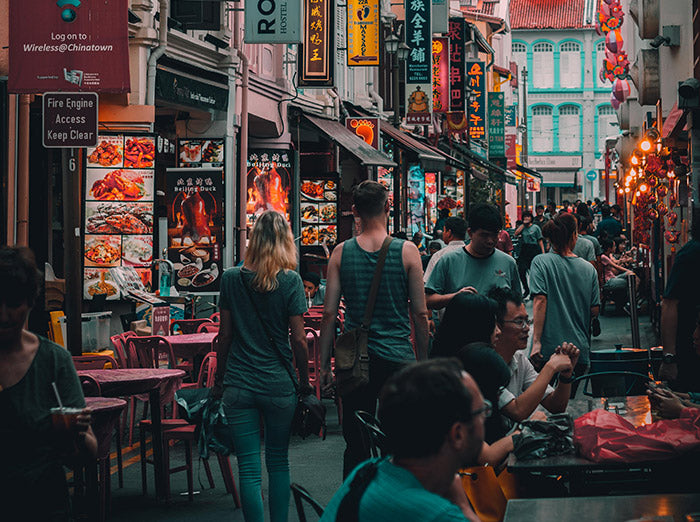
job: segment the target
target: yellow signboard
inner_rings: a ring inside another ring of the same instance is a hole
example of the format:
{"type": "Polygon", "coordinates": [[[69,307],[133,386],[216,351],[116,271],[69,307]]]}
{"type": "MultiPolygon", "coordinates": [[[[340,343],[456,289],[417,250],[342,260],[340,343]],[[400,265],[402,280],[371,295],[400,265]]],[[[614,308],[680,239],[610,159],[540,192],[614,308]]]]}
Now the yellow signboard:
{"type": "Polygon", "coordinates": [[[348,66],[379,66],[379,0],[347,0],[347,48],[348,66]]]}

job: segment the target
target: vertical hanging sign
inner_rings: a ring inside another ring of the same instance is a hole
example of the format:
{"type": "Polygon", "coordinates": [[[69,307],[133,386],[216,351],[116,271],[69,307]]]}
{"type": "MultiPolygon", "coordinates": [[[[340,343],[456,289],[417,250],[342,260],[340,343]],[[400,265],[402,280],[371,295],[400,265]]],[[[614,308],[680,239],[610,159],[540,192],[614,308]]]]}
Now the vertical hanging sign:
{"type": "Polygon", "coordinates": [[[432,29],[432,33],[442,34],[448,32],[449,2],[446,0],[432,0],[432,12],[431,10],[432,21],[431,25],[432,29]]]}
{"type": "Polygon", "coordinates": [[[489,158],[501,158],[505,157],[505,140],[504,93],[500,92],[488,92],[488,152],[489,158]]]}
{"type": "Polygon", "coordinates": [[[450,107],[450,99],[449,94],[450,90],[449,83],[449,40],[446,38],[433,38],[432,56],[433,82],[433,112],[438,112],[443,113],[448,111],[450,107]]]}
{"type": "Polygon", "coordinates": [[[453,111],[465,111],[465,72],[464,49],[464,40],[465,30],[464,19],[460,18],[450,18],[449,23],[449,54],[450,110],[453,111]]]}
{"type": "Polygon", "coordinates": [[[406,124],[429,124],[431,119],[432,67],[432,61],[431,4],[430,0],[406,0],[405,4],[406,14],[406,43],[411,48],[406,63],[406,124]]]}
{"type": "Polygon", "coordinates": [[[484,89],[485,85],[485,65],[483,61],[470,61],[466,61],[466,73],[467,85],[471,90],[468,106],[468,116],[467,120],[468,126],[468,131],[470,139],[481,140],[486,137],[486,94],[484,89]]]}
{"type": "Polygon", "coordinates": [[[347,66],[379,66],[379,0],[348,0],[346,9],[347,23],[347,66]]]}
{"type": "Polygon", "coordinates": [[[333,52],[333,34],[330,28],[332,27],[331,0],[305,0],[304,10],[305,32],[302,45],[299,51],[300,67],[301,73],[299,79],[299,86],[306,87],[324,87],[333,86],[333,64],[335,58],[333,52]]]}

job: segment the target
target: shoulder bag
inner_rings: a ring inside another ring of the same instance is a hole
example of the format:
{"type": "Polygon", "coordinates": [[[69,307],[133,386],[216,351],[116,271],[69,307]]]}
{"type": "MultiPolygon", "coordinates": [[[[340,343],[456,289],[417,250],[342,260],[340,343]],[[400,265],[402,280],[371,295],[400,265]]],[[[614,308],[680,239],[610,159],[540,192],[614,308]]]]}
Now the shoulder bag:
{"type": "Polygon", "coordinates": [[[280,349],[275,342],[269,330],[267,325],[263,320],[259,310],[254,300],[250,289],[245,280],[241,270],[240,275],[242,284],[246,291],[249,299],[257,316],[258,320],[264,331],[273,351],[275,352],[290,378],[294,387],[297,397],[297,402],[291,428],[291,432],[304,438],[310,435],[315,434],[321,436],[325,441],[326,435],[326,408],[317,397],[314,393],[302,393],[289,366],[280,349]]]}
{"type": "Polygon", "coordinates": [[[347,330],[336,339],[335,346],[335,359],[336,381],[337,390],[340,395],[344,396],[358,388],[369,383],[369,368],[368,337],[379,287],[381,280],[381,276],[392,238],[388,235],[380,250],[365,310],[364,318],[358,327],[351,330],[347,330]]]}

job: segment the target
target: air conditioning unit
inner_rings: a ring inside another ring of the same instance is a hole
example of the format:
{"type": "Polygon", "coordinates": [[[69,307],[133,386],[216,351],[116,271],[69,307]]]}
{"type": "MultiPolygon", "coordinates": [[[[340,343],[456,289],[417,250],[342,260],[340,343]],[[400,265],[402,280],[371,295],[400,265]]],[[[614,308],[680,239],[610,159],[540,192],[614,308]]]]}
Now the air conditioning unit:
{"type": "Polygon", "coordinates": [[[630,74],[638,92],[639,105],[655,105],[660,96],[659,49],[643,49],[639,53],[635,62],[630,69],[630,74]]]}

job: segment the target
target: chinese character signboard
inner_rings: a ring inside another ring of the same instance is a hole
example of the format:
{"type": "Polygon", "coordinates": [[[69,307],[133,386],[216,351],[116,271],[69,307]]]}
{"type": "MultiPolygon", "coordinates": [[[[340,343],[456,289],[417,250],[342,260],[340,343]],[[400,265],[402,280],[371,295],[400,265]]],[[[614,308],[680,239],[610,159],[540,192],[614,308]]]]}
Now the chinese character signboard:
{"type": "Polygon", "coordinates": [[[245,13],[245,43],[300,43],[302,34],[301,25],[301,0],[246,0],[244,9],[245,13]]]}
{"type": "Polygon", "coordinates": [[[124,93],[130,90],[127,8],[128,0],[92,1],[63,0],[53,3],[42,0],[14,0],[9,3],[9,71],[9,91],[13,93],[41,93],[49,91],[91,91],[107,93],[124,93]]]}
{"type": "Polygon", "coordinates": [[[509,105],[505,107],[505,127],[517,127],[517,105],[509,105]]]}
{"type": "Polygon", "coordinates": [[[406,124],[429,124],[431,120],[432,98],[432,60],[431,5],[430,0],[406,0],[405,6],[406,12],[406,43],[410,48],[410,52],[406,62],[406,124]]]}
{"type": "Polygon", "coordinates": [[[247,227],[251,229],[259,215],[268,210],[274,210],[284,214],[290,220],[290,197],[291,183],[293,171],[292,152],[284,149],[249,149],[247,164],[247,192],[246,215],[247,227]]]}
{"type": "Polygon", "coordinates": [[[347,21],[347,66],[379,66],[379,0],[348,0],[346,11],[347,21]]]}
{"type": "Polygon", "coordinates": [[[167,169],[166,180],[166,192],[168,231],[168,258],[174,265],[175,271],[173,284],[178,291],[199,292],[218,292],[223,269],[222,263],[224,212],[223,170],[219,168],[206,168],[197,166],[193,168],[177,168],[167,169]]]}
{"type": "Polygon", "coordinates": [[[500,92],[488,92],[488,134],[489,158],[496,158],[505,157],[505,136],[504,113],[505,106],[504,103],[504,93],[500,92]]]}
{"type": "Polygon", "coordinates": [[[507,162],[507,169],[516,169],[516,151],[517,141],[516,132],[513,128],[513,130],[506,133],[505,138],[505,142],[507,162]]]}
{"type": "Polygon", "coordinates": [[[466,61],[466,73],[467,85],[471,90],[467,111],[467,117],[468,131],[470,139],[484,139],[486,136],[486,101],[487,103],[485,88],[486,88],[485,65],[483,61],[470,61],[466,61]]]}
{"type": "Polygon", "coordinates": [[[379,148],[379,118],[371,117],[365,117],[361,118],[346,118],[346,127],[352,132],[365,141],[369,145],[378,150],[379,148]]]}
{"type": "Polygon", "coordinates": [[[450,106],[450,99],[449,95],[450,91],[449,82],[449,40],[446,38],[434,38],[432,51],[433,85],[433,111],[443,113],[448,111],[450,106]]]}
{"type": "Polygon", "coordinates": [[[151,264],[153,257],[153,225],[155,154],[155,141],[152,135],[98,135],[98,146],[87,149],[85,188],[84,265],[84,299],[90,299],[99,294],[106,294],[107,299],[119,299],[119,290],[110,273],[110,267],[134,267],[147,290],[151,285],[151,264]]]}
{"type": "Polygon", "coordinates": [[[299,50],[300,68],[299,86],[308,87],[322,87],[333,86],[333,66],[335,58],[333,52],[333,26],[331,10],[333,4],[331,0],[305,0],[304,13],[304,25],[306,29],[303,40],[303,44],[299,50]]]}
{"type": "Polygon", "coordinates": [[[465,111],[465,56],[464,51],[465,29],[465,23],[463,18],[450,18],[449,23],[449,53],[450,67],[449,71],[450,91],[450,111],[465,111]]]}

